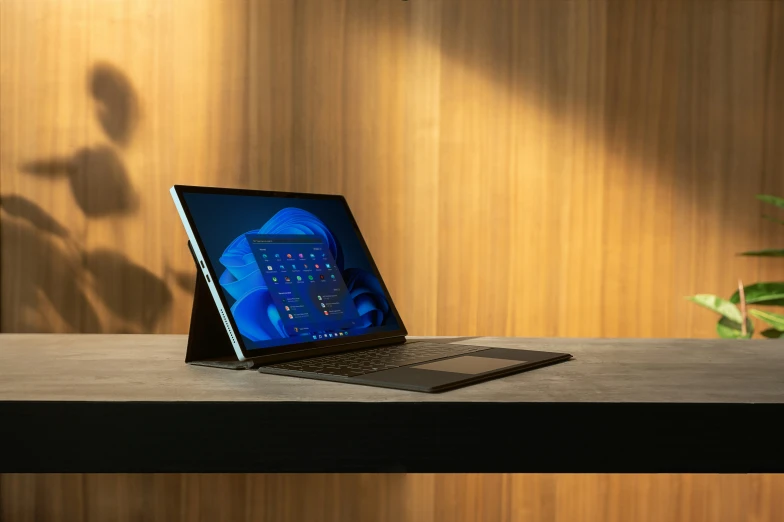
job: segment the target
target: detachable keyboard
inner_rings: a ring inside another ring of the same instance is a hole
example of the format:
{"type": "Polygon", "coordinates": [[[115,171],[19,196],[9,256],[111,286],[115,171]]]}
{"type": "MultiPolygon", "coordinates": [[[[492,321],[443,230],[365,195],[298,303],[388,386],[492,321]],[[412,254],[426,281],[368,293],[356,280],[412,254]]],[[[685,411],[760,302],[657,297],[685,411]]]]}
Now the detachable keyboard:
{"type": "Polygon", "coordinates": [[[452,344],[413,341],[403,344],[316,357],[271,365],[265,367],[301,372],[352,377],[370,373],[444,358],[488,349],[487,347],[467,346],[452,344]]]}

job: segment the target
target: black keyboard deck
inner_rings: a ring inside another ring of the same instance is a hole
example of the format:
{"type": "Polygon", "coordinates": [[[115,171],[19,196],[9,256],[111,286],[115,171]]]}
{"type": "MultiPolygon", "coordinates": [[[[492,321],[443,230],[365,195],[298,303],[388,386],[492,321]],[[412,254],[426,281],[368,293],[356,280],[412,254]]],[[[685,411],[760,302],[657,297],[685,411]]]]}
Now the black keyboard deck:
{"type": "Polygon", "coordinates": [[[398,345],[323,356],[271,365],[265,367],[299,372],[323,374],[351,377],[394,368],[488,349],[484,347],[414,341],[398,345]]]}

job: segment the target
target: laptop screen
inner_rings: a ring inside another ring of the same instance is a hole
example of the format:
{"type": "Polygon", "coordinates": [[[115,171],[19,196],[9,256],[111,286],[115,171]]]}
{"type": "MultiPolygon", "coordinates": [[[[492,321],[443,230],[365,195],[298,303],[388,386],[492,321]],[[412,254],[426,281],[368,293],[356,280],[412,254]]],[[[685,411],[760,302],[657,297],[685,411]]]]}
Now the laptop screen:
{"type": "Polygon", "coordinates": [[[208,258],[220,289],[230,310],[246,350],[278,348],[294,344],[360,336],[401,330],[394,308],[344,201],[338,197],[299,196],[284,197],[222,193],[190,192],[183,190],[182,199],[189,213],[204,255],[208,258]]]}

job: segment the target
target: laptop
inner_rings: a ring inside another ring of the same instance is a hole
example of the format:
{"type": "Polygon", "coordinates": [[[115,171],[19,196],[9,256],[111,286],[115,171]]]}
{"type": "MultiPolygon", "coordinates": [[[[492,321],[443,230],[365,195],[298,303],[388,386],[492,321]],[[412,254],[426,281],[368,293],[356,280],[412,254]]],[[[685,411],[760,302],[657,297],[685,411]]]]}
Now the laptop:
{"type": "Polygon", "coordinates": [[[234,352],[230,358],[262,373],[424,392],[440,392],[564,361],[572,357],[565,353],[495,348],[471,344],[471,340],[449,341],[406,340],[407,331],[343,196],[230,189],[174,185],[170,191],[186,231],[194,259],[214,301],[234,352]]]}

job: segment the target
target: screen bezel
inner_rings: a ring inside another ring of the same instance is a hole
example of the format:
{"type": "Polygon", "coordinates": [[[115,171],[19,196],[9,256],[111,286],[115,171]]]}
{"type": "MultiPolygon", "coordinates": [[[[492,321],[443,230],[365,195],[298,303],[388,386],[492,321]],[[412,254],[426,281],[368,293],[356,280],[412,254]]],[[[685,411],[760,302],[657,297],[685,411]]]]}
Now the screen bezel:
{"type": "Polygon", "coordinates": [[[257,359],[284,354],[305,354],[313,350],[322,351],[326,348],[345,347],[356,344],[364,344],[369,341],[397,338],[407,335],[406,329],[354,217],[344,196],[334,195],[241,189],[179,185],[173,186],[183,212],[200,252],[206,252],[199,231],[191,214],[186,200],[183,196],[188,193],[246,196],[265,198],[313,199],[324,200],[335,200],[341,202],[374,275],[378,278],[379,282],[390,307],[391,312],[399,327],[395,330],[389,330],[353,336],[349,339],[310,340],[298,343],[278,347],[247,349],[231,312],[225,294],[218,284],[219,278],[211,260],[206,255],[202,256],[211,280],[209,284],[213,285],[217,295],[229,321],[238,345],[245,359],[257,359]]]}

